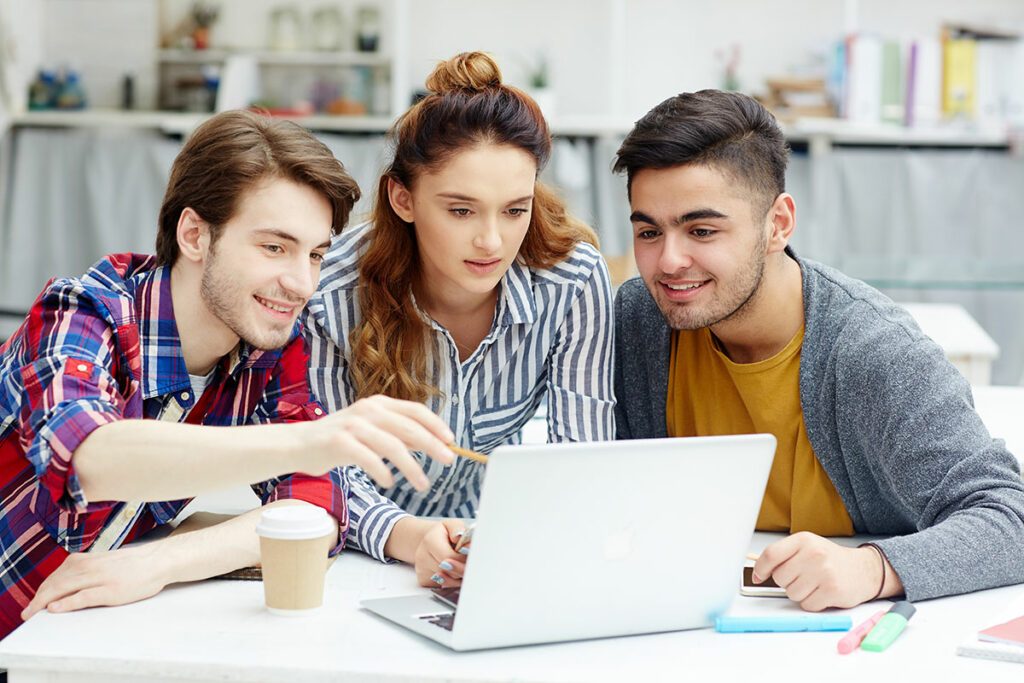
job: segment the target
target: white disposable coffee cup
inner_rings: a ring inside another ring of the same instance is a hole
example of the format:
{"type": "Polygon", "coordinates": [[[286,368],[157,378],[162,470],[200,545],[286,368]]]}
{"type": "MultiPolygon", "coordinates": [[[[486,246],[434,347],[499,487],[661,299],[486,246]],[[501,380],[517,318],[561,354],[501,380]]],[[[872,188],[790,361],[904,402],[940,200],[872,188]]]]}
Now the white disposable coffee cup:
{"type": "Polygon", "coordinates": [[[323,604],[324,583],[329,551],[333,544],[335,532],[334,522],[324,509],[309,505],[270,507],[264,510],[255,530],[260,537],[262,572],[266,606],[270,612],[285,615],[301,615],[318,608],[323,604]]]}

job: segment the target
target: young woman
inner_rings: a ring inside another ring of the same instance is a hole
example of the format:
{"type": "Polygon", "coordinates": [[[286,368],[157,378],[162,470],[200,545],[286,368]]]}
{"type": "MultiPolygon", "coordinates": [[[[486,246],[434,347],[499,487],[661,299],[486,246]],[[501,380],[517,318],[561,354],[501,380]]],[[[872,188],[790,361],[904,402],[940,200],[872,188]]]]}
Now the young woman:
{"type": "MultiPolygon", "coordinates": [[[[447,422],[461,446],[486,453],[503,444],[520,442],[520,431],[546,396],[549,441],[605,440],[614,438],[612,375],[612,297],[606,266],[597,249],[594,232],[568,214],[559,199],[536,179],[552,149],[547,126],[538,106],[520,90],[503,85],[498,65],[485,53],[465,53],[439,65],[425,82],[430,94],[401,116],[390,133],[395,158],[381,178],[371,222],[343,231],[327,252],[319,289],[306,310],[312,387],[330,411],[337,410],[362,397],[378,393],[424,402],[447,422]]],[[[415,562],[420,583],[458,585],[466,559],[452,548],[463,525],[457,520],[429,521],[411,515],[465,518],[474,516],[485,471],[482,465],[462,458],[446,467],[417,454],[431,485],[419,492],[394,468],[393,484],[380,492],[357,467],[345,471],[351,490],[349,543],[376,557],[415,562]]]]}

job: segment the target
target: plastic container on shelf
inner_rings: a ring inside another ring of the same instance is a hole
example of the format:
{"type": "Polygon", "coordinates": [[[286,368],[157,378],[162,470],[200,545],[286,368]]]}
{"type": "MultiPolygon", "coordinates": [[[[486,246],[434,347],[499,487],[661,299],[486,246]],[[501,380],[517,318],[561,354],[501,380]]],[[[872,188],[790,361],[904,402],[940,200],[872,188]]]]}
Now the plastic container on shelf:
{"type": "Polygon", "coordinates": [[[40,69],[35,79],[29,86],[29,97],[28,106],[30,110],[41,110],[53,108],[56,104],[57,93],[58,89],[56,75],[52,70],[40,69]]]}
{"type": "Polygon", "coordinates": [[[83,109],[86,105],[86,97],[84,88],[77,72],[70,70],[65,73],[63,80],[59,84],[56,99],[56,106],[60,109],[83,109]]]}

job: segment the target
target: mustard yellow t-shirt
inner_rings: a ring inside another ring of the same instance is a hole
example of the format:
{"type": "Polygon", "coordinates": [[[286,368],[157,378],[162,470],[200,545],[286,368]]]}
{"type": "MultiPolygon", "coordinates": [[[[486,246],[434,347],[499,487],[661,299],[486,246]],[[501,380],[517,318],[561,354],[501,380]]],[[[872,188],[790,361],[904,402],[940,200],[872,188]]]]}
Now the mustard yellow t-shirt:
{"type": "Polygon", "coordinates": [[[811,448],[804,423],[799,392],[799,363],[804,331],[802,327],[782,351],[766,360],[748,364],[737,364],[724,355],[709,329],[673,331],[667,404],[668,436],[694,436],[763,433],[771,433],[777,438],[777,448],[756,526],[758,530],[793,532],[806,530],[822,535],[853,535],[853,525],[842,501],[811,448]]]}

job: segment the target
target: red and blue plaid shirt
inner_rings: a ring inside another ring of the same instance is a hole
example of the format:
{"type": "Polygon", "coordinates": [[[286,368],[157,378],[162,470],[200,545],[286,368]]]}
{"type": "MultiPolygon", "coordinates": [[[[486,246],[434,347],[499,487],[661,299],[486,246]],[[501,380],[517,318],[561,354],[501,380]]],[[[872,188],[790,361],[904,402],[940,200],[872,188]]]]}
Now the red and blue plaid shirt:
{"type": "MultiPolygon", "coordinates": [[[[259,351],[242,344],[219,363],[202,397],[195,397],[184,361],[171,301],[170,268],[156,266],[154,257],[121,253],[104,258],[80,278],[52,281],[38,298],[24,323],[0,352],[0,639],[21,623],[20,614],[42,582],[71,552],[86,551],[126,503],[87,501],[78,482],[71,455],[95,428],[126,418],[157,419],[172,401],[188,422],[222,426],[317,419],[323,412],[306,383],[308,359],[298,323],[288,344],[278,351],[259,351]]],[[[301,499],[325,508],[338,520],[343,544],[348,525],[346,498],[336,472],[319,478],[296,474],[253,485],[264,504],[279,499],[301,499]]],[[[171,521],[189,500],[145,503],[124,541],[171,521]]]]}

